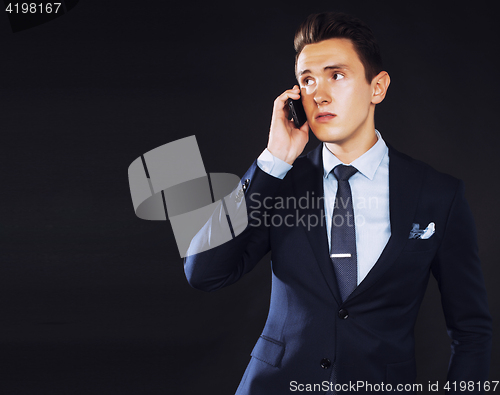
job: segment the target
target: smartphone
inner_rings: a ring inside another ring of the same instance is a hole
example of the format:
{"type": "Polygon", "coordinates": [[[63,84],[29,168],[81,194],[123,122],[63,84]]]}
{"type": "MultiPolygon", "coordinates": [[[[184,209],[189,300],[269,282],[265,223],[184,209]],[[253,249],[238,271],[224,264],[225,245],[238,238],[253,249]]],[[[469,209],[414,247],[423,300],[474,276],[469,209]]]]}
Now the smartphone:
{"type": "Polygon", "coordinates": [[[296,100],[288,99],[288,103],[290,110],[291,120],[292,118],[296,127],[296,128],[300,128],[307,120],[307,119],[302,103],[301,99],[296,100]]]}

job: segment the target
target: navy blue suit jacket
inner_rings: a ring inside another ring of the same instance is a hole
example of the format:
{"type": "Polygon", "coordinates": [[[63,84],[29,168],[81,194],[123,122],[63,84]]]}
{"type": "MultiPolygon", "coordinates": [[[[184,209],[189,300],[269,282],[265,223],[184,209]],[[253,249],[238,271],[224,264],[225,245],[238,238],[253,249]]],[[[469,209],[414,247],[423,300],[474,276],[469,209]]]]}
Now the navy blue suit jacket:
{"type": "Polygon", "coordinates": [[[415,382],[414,327],[431,271],[438,282],[448,331],[452,341],[448,381],[487,381],[491,346],[491,323],[478,253],[474,221],[464,195],[463,183],[389,147],[389,176],[391,237],[374,267],[348,298],[342,303],[329,253],[325,223],[312,226],[314,219],[323,218],[322,205],[312,204],[311,197],[323,196],[323,167],[321,145],[306,156],[300,157],[283,180],[268,175],[254,163],[242,179],[248,179],[245,197],[249,215],[249,224],[244,232],[231,241],[211,250],[186,258],[185,271],[189,283],[195,288],[210,291],[232,284],[252,269],[268,251],[272,250],[272,294],[267,322],[251,354],[251,358],[237,391],[238,395],[276,395],[292,393],[291,382],[319,385],[330,382],[341,384],[363,381],[372,384],[410,384],[415,382]],[[431,222],[436,224],[435,234],[428,239],[409,239],[413,223],[421,224],[421,229],[431,222]],[[303,197],[301,205],[271,203],[279,201],[286,202],[288,196],[297,202],[303,197]],[[274,215],[273,226],[265,226],[266,215],[268,224],[274,215]],[[288,220],[280,225],[279,217],[288,220]]]}

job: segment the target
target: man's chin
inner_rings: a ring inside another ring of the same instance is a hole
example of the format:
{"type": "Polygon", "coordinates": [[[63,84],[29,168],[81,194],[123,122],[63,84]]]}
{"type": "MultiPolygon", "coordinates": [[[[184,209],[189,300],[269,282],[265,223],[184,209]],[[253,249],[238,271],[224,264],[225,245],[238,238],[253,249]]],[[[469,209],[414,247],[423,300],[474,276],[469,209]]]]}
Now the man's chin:
{"type": "Polygon", "coordinates": [[[315,127],[314,130],[311,126],[311,130],[317,139],[322,142],[327,143],[340,143],[345,140],[345,136],[346,137],[342,131],[338,130],[325,130],[325,129],[320,127],[320,128],[315,127]]]}

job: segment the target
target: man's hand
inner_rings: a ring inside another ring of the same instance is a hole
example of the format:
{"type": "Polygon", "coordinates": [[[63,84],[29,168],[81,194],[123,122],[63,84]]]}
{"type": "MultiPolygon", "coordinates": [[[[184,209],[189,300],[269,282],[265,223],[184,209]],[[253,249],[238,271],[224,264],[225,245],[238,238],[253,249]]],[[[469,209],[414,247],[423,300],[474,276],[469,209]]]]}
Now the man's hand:
{"type": "Polygon", "coordinates": [[[309,139],[309,126],[307,122],[298,129],[295,126],[293,120],[288,120],[289,112],[287,101],[289,99],[296,100],[300,99],[300,90],[297,84],[293,89],[287,90],[278,97],[274,102],[269,138],[267,149],[276,157],[290,164],[291,165],[302,152],[309,139]]]}

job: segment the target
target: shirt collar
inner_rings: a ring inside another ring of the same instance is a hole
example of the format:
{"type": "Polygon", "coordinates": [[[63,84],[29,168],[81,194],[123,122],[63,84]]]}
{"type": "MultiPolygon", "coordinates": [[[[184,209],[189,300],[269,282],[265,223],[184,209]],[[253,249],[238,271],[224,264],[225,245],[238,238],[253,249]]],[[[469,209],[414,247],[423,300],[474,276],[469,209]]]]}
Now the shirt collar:
{"type": "MultiPolygon", "coordinates": [[[[350,165],[354,166],[359,172],[369,179],[372,180],[381,162],[388,151],[387,145],[386,144],[378,130],[375,130],[377,137],[377,142],[365,153],[353,161],[350,165]]],[[[323,149],[322,153],[324,170],[324,177],[326,178],[336,165],[343,164],[323,143],[323,149]]]]}

